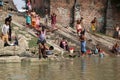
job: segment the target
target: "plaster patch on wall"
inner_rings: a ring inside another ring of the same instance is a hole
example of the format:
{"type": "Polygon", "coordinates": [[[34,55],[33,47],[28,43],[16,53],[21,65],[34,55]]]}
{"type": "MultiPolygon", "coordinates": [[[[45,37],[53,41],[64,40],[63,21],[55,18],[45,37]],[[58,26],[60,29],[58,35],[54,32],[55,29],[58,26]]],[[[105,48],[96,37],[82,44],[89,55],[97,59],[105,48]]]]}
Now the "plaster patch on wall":
{"type": "Polygon", "coordinates": [[[60,15],[64,17],[68,17],[68,9],[67,9],[60,7],[58,8],[57,9],[60,15]]]}

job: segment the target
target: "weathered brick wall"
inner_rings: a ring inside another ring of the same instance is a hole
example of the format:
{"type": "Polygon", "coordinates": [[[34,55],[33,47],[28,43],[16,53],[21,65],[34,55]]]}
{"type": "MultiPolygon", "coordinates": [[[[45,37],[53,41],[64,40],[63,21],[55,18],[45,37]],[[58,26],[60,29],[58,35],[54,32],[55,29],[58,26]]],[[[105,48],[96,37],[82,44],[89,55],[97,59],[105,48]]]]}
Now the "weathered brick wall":
{"type": "Polygon", "coordinates": [[[92,21],[95,16],[97,18],[98,26],[97,24],[97,29],[100,30],[104,25],[105,13],[105,9],[106,5],[105,7],[106,3],[106,0],[80,0],[81,6],[81,14],[84,18],[84,23],[86,27],[90,27],[90,25],[91,19],[92,21]]]}
{"type": "Polygon", "coordinates": [[[71,17],[71,13],[72,15],[71,10],[74,4],[74,0],[51,0],[51,4],[50,8],[51,6],[50,10],[51,8],[51,13],[53,13],[53,12],[57,14],[57,22],[61,23],[66,26],[67,25],[70,23],[71,17]]]}
{"type": "MultiPolygon", "coordinates": [[[[50,13],[51,13],[55,12],[57,15],[57,22],[63,24],[65,26],[69,25],[73,20],[73,15],[74,11],[73,13],[74,0],[39,0],[35,0],[35,4],[34,5],[34,0],[30,0],[32,1],[33,8],[34,7],[39,10],[36,11],[38,11],[43,14],[42,15],[44,14],[45,5],[47,5],[49,7],[50,7],[50,13]],[[50,6],[49,3],[48,4],[46,4],[46,2],[47,1],[50,1],[50,6]]],[[[97,17],[98,24],[97,28],[99,29],[97,30],[103,29],[105,21],[105,17],[106,13],[105,12],[107,4],[107,0],[78,0],[79,3],[81,7],[81,11],[80,13],[81,15],[84,19],[84,21],[83,21],[86,28],[89,28],[90,26],[91,19],[92,21],[94,17],[97,17]]],[[[113,10],[113,16],[110,17],[113,17],[113,22],[114,20],[113,24],[120,24],[120,15],[119,17],[120,11],[119,12],[114,8],[112,6],[113,10]]],[[[109,24],[111,24],[110,22],[109,24]]]]}
{"type": "MultiPolygon", "coordinates": [[[[91,20],[95,17],[97,17],[98,23],[98,29],[100,29],[103,25],[104,23],[105,9],[106,0],[78,0],[79,4],[80,2],[81,8],[81,13],[80,13],[81,15],[84,19],[84,23],[86,27],[90,26],[90,24],[91,20]]],[[[61,23],[67,25],[65,24],[69,24],[72,19],[71,15],[73,14],[72,11],[72,9],[74,5],[74,0],[68,0],[68,3],[67,0],[51,0],[51,13],[54,12],[57,14],[57,21],[61,23]]]]}

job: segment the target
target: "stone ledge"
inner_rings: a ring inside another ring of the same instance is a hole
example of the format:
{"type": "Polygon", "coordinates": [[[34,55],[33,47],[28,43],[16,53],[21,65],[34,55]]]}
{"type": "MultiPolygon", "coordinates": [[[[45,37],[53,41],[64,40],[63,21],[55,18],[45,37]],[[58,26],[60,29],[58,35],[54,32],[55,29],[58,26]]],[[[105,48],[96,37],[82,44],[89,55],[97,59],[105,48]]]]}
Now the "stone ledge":
{"type": "Polygon", "coordinates": [[[0,57],[0,63],[19,63],[26,62],[24,63],[28,62],[32,62],[30,63],[37,62],[41,62],[39,63],[43,62],[54,61],[60,61],[58,57],[54,58],[55,57],[51,57],[46,59],[41,58],[43,59],[36,58],[26,57],[13,56],[9,56],[7,57],[0,57]]]}

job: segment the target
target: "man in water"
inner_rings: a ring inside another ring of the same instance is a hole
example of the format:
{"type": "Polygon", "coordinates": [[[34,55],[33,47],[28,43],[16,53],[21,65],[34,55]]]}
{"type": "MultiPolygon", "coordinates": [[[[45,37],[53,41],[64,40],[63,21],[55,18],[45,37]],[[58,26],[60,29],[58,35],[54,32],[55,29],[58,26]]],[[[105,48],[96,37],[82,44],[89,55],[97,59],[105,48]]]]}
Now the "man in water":
{"type": "Polygon", "coordinates": [[[80,38],[81,46],[80,44],[81,48],[81,53],[83,57],[86,53],[86,42],[85,31],[82,31],[81,34],[80,38]]]}

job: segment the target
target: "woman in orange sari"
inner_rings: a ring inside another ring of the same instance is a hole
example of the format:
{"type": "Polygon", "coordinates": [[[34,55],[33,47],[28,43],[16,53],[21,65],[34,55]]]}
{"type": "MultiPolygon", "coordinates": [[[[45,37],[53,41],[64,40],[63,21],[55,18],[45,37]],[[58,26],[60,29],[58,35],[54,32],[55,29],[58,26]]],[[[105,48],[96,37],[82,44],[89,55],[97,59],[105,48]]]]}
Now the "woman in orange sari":
{"type": "Polygon", "coordinates": [[[32,27],[35,28],[36,28],[36,16],[35,12],[33,13],[34,12],[31,13],[32,17],[32,27]]]}

